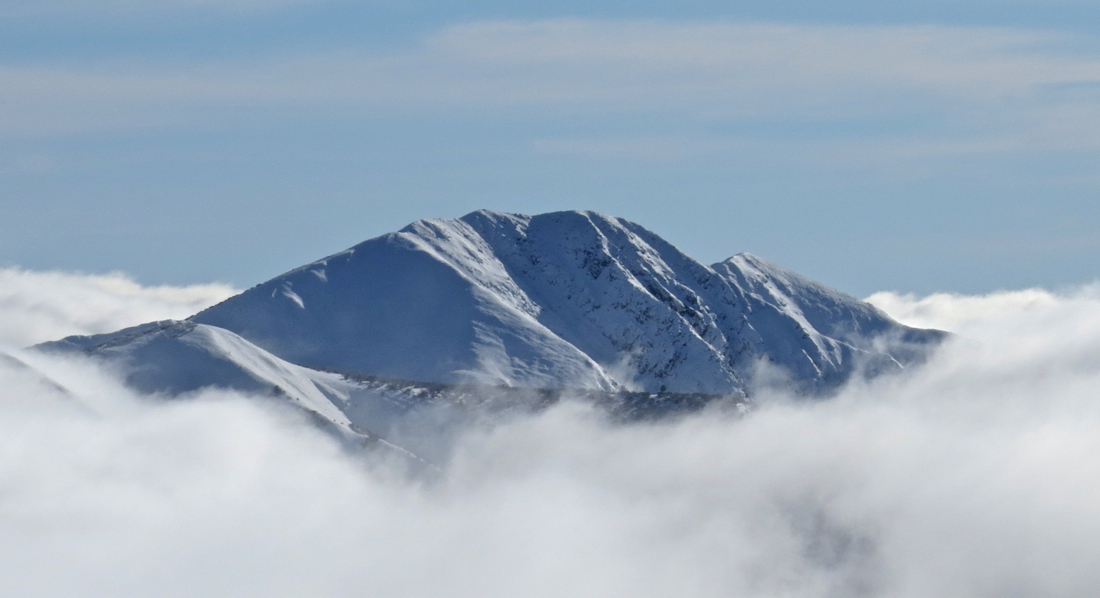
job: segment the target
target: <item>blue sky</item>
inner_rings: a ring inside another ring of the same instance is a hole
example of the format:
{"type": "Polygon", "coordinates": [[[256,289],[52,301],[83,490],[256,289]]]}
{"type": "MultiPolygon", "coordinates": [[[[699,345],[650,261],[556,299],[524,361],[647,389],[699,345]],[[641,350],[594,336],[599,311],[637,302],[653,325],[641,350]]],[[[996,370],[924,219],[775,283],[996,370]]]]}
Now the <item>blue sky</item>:
{"type": "Polygon", "coordinates": [[[1093,2],[525,2],[346,2],[315,0],[62,0],[50,3],[10,0],[0,7],[0,265],[99,272],[122,269],[146,283],[224,281],[246,286],[423,217],[454,217],[481,208],[532,213],[562,209],[592,209],[638,221],[706,263],[750,251],[859,296],[879,290],[977,292],[1037,285],[1056,287],[1093,281],[1100,271],[1100,171],[1100,6],[1093,2]]]}

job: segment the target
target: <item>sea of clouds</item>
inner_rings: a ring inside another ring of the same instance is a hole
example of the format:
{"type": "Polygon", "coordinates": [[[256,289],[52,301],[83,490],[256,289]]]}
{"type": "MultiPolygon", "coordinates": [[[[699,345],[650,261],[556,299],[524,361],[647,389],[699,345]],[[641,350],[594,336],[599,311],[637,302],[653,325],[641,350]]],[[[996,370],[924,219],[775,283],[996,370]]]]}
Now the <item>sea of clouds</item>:
{"type": "Polygon", "coordinates": [[[238,292],[226,284],[208,284],[183,287],[165,286],[143,287],[125,274],[85,275],[57,272],[30,271],[17,268],[1,268],[0,273],[0,347],[23,347],[76,334],[83,335],[110,332],[126,327],[158,320],[185,318],[238,292]]]}
{"type": "MultiPolygon", "coordinates": [[[[747,416],[714,411],[667,423],[613,425],[584,405],[567,402],[541,414],[466,434],[440,476],[411,479],[382,463],[350,453],[296,415],[258,399],[212,391],[183,402],[135,396],[94,365],[9,349],[20,362],[0,359],[0,595],[13,596],[511,597],[516,596],[973,597],[1086,596],[1100,591],[1100,289],[1093,285],[1061,292],[1029,290],[980,296],[875,294],[870,300],[904,322],[959,332],[925,367],[892,377],[854,384],[829,401],[806,402],[765,391],[747,416]]],[[[226,287],[146,288],[123,276],[92,276],[0,270],[0,346],[17,347],[67,334],[100,332],[143,321],[184,316],[233,292],[226,287]]]]}

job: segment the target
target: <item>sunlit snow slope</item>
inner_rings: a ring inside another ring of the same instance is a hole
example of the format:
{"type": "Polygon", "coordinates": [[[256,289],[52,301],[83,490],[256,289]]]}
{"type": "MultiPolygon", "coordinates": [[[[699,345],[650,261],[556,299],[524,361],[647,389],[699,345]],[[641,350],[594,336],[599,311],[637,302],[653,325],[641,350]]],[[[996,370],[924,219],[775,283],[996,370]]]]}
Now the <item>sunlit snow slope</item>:
{"type": "MultiPolygon", "coordinates": [[[[76,336],[35,346],[38,351],[90,357],[106,367],[137,392],[169,400],[208,388],[232,390],[278,402],[304,411],[322,428],[351,443],[389,448],[391,452],[418,463],[425,458],[441,462],[446,459],[450,439],[470,425],[541,409],[567,396],[597,405],[614,418],[623,421],[657,418],[695,411],[711,404],[740,409],[746,408],[744,397],[681,393],[642,393],[621,391],[529,389],[508,387],[440,384],[340,374],[298,366],[277,357],[226,329],[185,321],[168,321],[150,323],[108,334],[76,336]]],[[[52,394],[68,395],[66,391],[15,359],[0,352],[0,374],[8,375],[1,382],[12,384],[11,374],[48,387],[52,394]]]]}
{"type": "Polygon", "coordinates": [[[480,211],[455,220],[424,220],[275,278],[192,317],[193,322],[228,330],[289,362],[313,368],[428,382],[493,384],[541,388],[638,389],[650,392],[742,393],[761,362],[787,372],[796,386],[810,392],[831,388],[865,365],[873,371],[896,369],[914,361],[941,339],[944,333],[906,328],[871,306],[745,253],[713,266],[702,265],[638,224],[590,212],[565,212],[528,216],[480,211]]]}
{"type": "Polygon", "coordinates": [[[350,443],[378,445],[413,461],[421,460],[418,456],[382,438],[378,430],[388,431],[414,407],[421,407],[423,402],[409,400],[408,392],[393,391],[383,384],[352,380],[342,375],[310,369],[287,362],[225,329],[184,321],[167,320],[145,324],[108,334],[76,336],[38,345],[34,349],[48,353],[83,354],[106,366],[131,388],[141,393],[170,399],[208,388],[233,390],[278,401],[308,413],[315,424],[350,443]]]}

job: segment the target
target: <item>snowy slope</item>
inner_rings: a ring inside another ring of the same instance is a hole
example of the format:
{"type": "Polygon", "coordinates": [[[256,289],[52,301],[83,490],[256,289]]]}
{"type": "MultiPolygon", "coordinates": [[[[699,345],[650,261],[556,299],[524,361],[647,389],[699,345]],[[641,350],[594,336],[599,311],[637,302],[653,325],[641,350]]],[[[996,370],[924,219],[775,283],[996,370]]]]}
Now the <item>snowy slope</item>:
{"type": "MultiPolygon", "coordinates": [[[[35,346],[35,350],[57,353],[82,353],[106,365],[122,377],[128,386],[139,392],[169,398],[206,388],[229,389],[282,401],[309,414],[315,423],[342,439],[353,443],[379,445],[414,460],[420,459],[407,451],[380,438],[368,421],[353,421],[344,413],[352,406],[384,399],[364,386],[336,374],[309,369],[286,362],[227,330],[186,321],[160,321],[102,335],[76,336],[35,346]]],[[[372,414],[385,414],[382,408],[374,408],[372,414]]]]}
{"type": "Polygon", "coordinates": [[[108,364],[123,376],[128,386],[142,393],[158,393],[174,396],[212,386],[254,393],[284,396],[290,401],[341,428],[350,429],[350,422],[333,403],[325,382],[339,383],[340,376],[312,371],[282,360],[226,330],[185,321],[163,321],[136,327],[105,335],[71,337],[35,347],[45,351],[80,351],[108,364]]]}
{"type": "MultiPolygon", "coordinates": [[[[229,389],[282,401],[309,413],[322,428],[354,443],[381,445],[415,460],[424,458],[441,463],[446,459],[454,437],[472,425],[498,421],[512,414],[540,409],[569,397],[594,403],[615,419],[629,421],[692,412],[717,402],[744,409],[745,397],[671,393],[657,394],[605,391],[562,392],[545,389],[437,384],[362,376],[351,376],[307,368],[286,362],[233,333],[220,328],[183,321],[161,321],[104,335],[76,336],[36,346],[37,351],[86,355],[111,368],[136,391],[170,400],[204,388],[229,389]]],[[[28,370],[25,365],[0,353],[0,374],[4,374],[5,357],[20,374],[28,370]]]]}
{"type": "Polygon", "coordinates": [[[427,382],[491,384],[539,388],[634,389],[650,392],[736,394],[745,390],[760,360],[785,369],[799,388],[811,392],[836,386],[864,364],[876,371],[899,368],[919,358],[943,333],[915,331],[898,324],[868,305],[744,253],[712,267],[701,264],[635,223],[590,212],[565,212],[528,216],[480,211],[455,220],[423,220],[273,279],[194,316],[191,321],[229,330],[287,361],[314,368],[427,382]]]}
{"type": "Polygon", "coordinates": [[[898,324],[882,311],[870,304],[816,282],[749,253],[742,253],[711,266],[721,277],[743,294],[766,304],[798,324],[804,334],[818,344],[830,339],[874,355],[890,356],[888,362],[898,361],[899,365],[917,362],[927,355],[927,349],[936,345],[947,336],[943,331],[910,328],[898,324]]]}

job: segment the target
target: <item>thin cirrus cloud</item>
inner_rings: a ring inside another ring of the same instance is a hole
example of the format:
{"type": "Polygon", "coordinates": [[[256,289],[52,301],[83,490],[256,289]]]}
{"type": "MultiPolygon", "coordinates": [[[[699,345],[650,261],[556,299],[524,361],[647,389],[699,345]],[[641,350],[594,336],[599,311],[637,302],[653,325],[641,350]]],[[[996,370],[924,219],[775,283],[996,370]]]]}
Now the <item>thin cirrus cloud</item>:
{"type": "Polygon", "coordinates": [[[37,2],[33,0],[8,0],[0,8],[0,17],[54,17],[66,15],[85,16],[91,15],[108,16],[130,16],[183,11],[202,11],[208,14],[228,14],[275,10],[295,5],[320,4],[326,0],[109,0],[96,1],[80,0],[57,0],[49,2],[37,2]]]}
{"type": "MultiPolygon", "coordinates": [[[[134,60],[72,64],[7,64],[0,66],[0,131],[12,137],[133,128],[228,125],[255,122],[254,107],[265,107],[259,114],[303,121],[328,113],[355,120],[358,109],[370,107],[372,115],[417,112],[451,114],[497,108],[555,110],[598,115],[678,114],[708,122],[735,119],[819,121],[931,118],[939,124],[896,149],[899,153],[978,152],[1091,149],[1100,144],[1100,119],[1096,115],[1100,57],[1087,36],[1033,30],[928,26],[851,26],[732,23],[711,24],[643,21],[550,20],[481,22],[447,27],[425,36],[409,50],[350,49],[322,54],[283,54],[279,57],[189,64],[134,60]]],[[[615,147],[581,140],[547,139],[535,143],[551,151],[607,152],[615,147]]],[[[627,155],[648,152],[629,140],[618,143],[627,155]]],[[[874,129],[879,137],[898,136],[887,123],[874,129]]]]}

